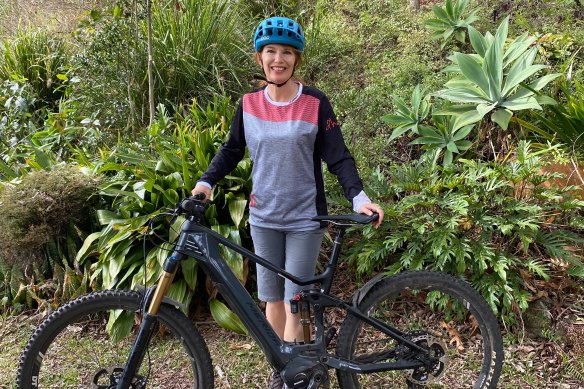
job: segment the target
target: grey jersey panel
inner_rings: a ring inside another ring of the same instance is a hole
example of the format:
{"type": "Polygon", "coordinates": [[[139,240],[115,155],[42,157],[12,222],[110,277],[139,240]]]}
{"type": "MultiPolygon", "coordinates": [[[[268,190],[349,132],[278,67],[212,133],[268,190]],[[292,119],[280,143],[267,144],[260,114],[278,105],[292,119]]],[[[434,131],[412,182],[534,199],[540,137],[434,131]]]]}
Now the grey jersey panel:
{"type": "Polygon", "coordinates": [[[292,120],[284,122],[274,122],[262,120],[244,111],[243,117],[246,141],[253,164],[252,174],[253,188],[250,204],[250,224],[261,227],[283,230],[309,230],[319,228],[319,224],[309,220],[317,215],[316,204],[316,191],[313,158],[318,126],[301,120],[292,120]]]}

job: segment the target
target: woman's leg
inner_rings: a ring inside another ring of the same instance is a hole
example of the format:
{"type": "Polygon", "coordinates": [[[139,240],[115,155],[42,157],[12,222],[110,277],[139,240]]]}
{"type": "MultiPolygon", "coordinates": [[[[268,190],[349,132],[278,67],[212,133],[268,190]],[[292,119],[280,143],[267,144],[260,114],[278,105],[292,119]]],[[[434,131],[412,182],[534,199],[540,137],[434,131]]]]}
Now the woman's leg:
{"type": "MultiPolygon", "coordinates": [[[[285,246],[286,255],[285,266],[286,271],[300,278],[308,278],[314,276],[317,261],[324,233],[323,229],[319,230],[296,232],[287,232],[285,246]]],[[[311,286],[300,286],[289,280],[285,280],[285,286],[284,301],[286,320],[283,340],[290,341],[309,341],[304,339],[302,327],[300,323],[300,318],[299,314],[292,314],[290,309],[289,300],[302,289],[308,288],[311,286]]]]}
{"type": "MultiPolygon", "coordinates": [[[[266,301],[266,318],[280,338],[284,338],[284,334],[286,321],[286,315],[284,305],[284,279],[273,272],[260,265],[256,266],[257,274],[258,298],[262,301],[266,301]]],[[[285,233],[278,231],[259,227],[251,226],[251,233],[254,245],[254,250],[257,255],[269,261],[279,267],[284,269],[285,255],[285,233]]]]}

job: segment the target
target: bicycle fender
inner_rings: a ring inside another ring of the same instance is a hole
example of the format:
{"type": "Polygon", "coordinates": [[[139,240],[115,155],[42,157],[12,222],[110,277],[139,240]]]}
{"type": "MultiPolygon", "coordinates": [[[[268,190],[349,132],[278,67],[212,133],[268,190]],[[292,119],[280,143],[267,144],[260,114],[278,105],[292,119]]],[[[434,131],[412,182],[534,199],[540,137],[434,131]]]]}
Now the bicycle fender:
{"type": "Polygon", "coordinates": [[[353,294],[351,301],[353,307],[358,307],[363,299],[373,287],[375,285],[382,280],[388,277],[385,273],[379,273],[371,279],[364,285],[353,294]]]}
{"type": "MultiPolygon", "coordinates": [[[[169,305],[174,307],[182,311],[186,311],[186,305],[182,304],[177,301],[166,296],[162,298],[162,304],[169,305]]],[[[143,297],[145,293],[148,293],[148,290],[142,285],[136,285],[134,288],[135,291],[139,292],[143,297]]],[[[151,290],[155,289],[157,285],[153,285],[155,286],[150,287],[151,290]]]]}

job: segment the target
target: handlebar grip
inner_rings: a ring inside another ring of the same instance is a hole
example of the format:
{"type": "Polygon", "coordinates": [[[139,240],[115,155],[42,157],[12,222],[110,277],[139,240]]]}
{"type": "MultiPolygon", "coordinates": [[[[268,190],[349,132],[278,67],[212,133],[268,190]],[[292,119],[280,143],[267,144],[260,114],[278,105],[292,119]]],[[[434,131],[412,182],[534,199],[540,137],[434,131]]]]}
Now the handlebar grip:
{"type": "Polygon", "coordinates": [[[198,193],[194,195],[181,201],[180,206],[187,214],[191,214],[200,213],[203,208],[202,202],[206,197],[204,193],[198,193]]]}

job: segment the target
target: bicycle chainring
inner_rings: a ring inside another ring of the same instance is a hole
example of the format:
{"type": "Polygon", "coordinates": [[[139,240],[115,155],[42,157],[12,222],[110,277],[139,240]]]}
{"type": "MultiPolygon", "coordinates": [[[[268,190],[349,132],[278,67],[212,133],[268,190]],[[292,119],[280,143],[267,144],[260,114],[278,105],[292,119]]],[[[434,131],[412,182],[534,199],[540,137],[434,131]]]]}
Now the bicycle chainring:
{"type": "Polygon", "coordinates": [[[445,342],[423,331],[418,331],[408,334],[408,338],[417,344],[426,347],[430,350],[430,357],[438,359],[430,368],[424,367],[420,367],[412,370],[407,373],[407,377],[408,384],[414,384],[414,386],[424,386],[434,382],[442,376],[445,371],[447,360],[447,347],[445,342]]]}

